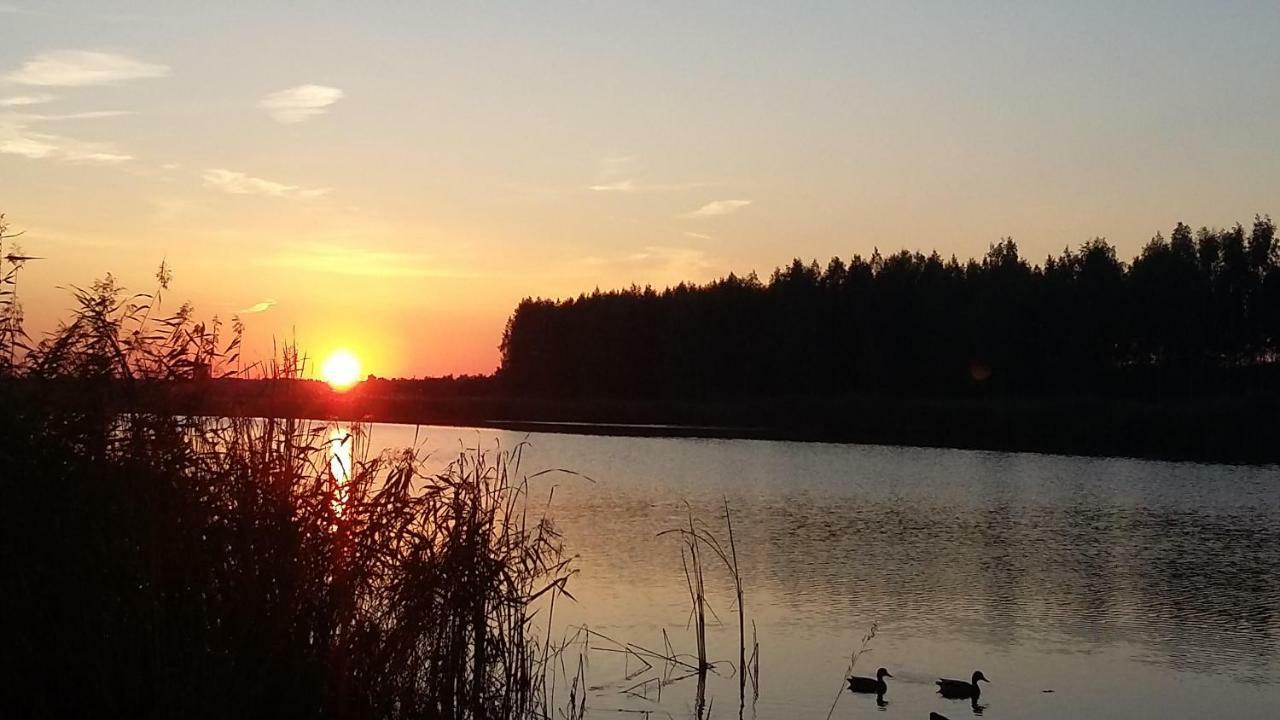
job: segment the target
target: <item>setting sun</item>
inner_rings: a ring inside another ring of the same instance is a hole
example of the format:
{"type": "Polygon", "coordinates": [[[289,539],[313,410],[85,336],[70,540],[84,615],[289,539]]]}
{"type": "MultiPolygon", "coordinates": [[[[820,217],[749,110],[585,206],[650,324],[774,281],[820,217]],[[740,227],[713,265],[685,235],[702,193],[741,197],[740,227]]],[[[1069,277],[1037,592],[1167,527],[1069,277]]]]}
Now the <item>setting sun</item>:
{"type": "Polygon", "coordinates": [[[344,349],[340,349],[333,352],[325,361],[321,369],[321,373],[323,380],[336,390],[347,390],[360,380],[361,367],[359,359],[351,352],[344,349]]]}

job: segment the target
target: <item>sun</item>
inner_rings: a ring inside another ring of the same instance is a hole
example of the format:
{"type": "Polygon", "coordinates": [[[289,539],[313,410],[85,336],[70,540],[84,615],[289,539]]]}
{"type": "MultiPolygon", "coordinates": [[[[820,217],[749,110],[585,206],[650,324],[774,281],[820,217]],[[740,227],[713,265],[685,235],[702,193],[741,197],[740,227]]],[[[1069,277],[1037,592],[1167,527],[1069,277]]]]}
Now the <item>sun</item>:
{"type": "Polygon", "coordinates": [[[323,364],[321,370],[322,377],[333,389],[342,391],[351,388],[360,380],[361,366],[359,359],[351,352],[345,349],[339,349],[330,354],[323,364]]]}

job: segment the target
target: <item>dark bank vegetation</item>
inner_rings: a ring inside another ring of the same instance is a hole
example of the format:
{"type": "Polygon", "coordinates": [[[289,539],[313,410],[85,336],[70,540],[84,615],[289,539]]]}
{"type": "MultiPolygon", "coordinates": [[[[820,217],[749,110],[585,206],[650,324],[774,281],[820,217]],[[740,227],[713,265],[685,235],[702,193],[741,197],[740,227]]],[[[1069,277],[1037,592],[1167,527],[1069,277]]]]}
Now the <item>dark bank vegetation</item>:
{"type": "Polygon", "coordinates": [[[1130,263],[1121,262],[1114,247],[1099,238],[1035,265],[1022,257],[1012,238],[993,245],[983,258],[966,262],[915,252],[831,260],[825,267],[797,260],[765,279],[732,275],[705,285],[683,284],[660,291],[650,287],[590,293],[564,300],[525,299],[511,316],[502,340],[499,379],[511,392],[569,397],[730,400],[745,397],[826,397],[884,393],[912,395],[1090,393],[1149,391],[1194,393],[1257,380],[1247,369],[1274,365],[1280,353],[1280,252],[1271,218],[1258,217],[1249,228],[1199,229],[1178,223],[1168,238],[1157,234],[1130,263]]]}
{"type": "Polygon", "coordinates": [[[730,276],[707,284],[597,292],[563,300],[524,299],[505,329],[496,384],[513,406],[503,418],[583,422],[710,425],[705,434],[1237,462],[1280,462],[1280,250],[1271,218],[1257,217],[1250,227],[1194,230],[1179,223],[1168,238],[1157,235],[1127,264],[1101,238],[1032,265],[1010,238],[991,246],[984,258],[966,261],[915,252],[831,260],[826,266],[797,260],[767,278],[730,276]]]}
{"type": "MultiPolygon", "coordinates": [[[[109,277],[75,293],[79,306],[73,317],[40,342],[29,341],[13,323],[4,339],[24,349],[0,371],[0,566],[5,574],[4,682],[0,684],[0,717],[550,718],[545,670],[557,657],[530,622],[535,609],[564,590],[570,569],[558,535],[519,470],[521,447],[496,452],[465,450],[433,472],[411,451],[370,456],[361,430],[335,438],[326,424],[282,419],[211,418],[146,411],[127,396],[157,382],[189,382],[238,373],[239,328],[197,322],[189,306],[163,315],[158,301],[170,278],[162,267],[156,293],[128,296],[109,277]],[[352,447],[351,463],[330,461],[334,442],[352,447]]],[[[290,351],[264,371],[280,382],[299,377],[298,353],[290,351]]],[[[13,273],[0,286],[12,294],[13,273]]],[[[12,314],[13,294],[2,296],[12,314]]]]}

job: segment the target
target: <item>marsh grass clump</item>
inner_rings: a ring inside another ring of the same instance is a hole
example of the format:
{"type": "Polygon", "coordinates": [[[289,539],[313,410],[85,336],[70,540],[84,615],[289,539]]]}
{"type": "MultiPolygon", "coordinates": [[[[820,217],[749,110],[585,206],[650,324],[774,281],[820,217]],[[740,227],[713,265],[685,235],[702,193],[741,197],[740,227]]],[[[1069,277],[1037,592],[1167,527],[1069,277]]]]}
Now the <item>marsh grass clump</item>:
{"type": "MultiPolygon", "coordinates": [[[[349,466],[334,466],[329,424],[291,419],[190,417],[145,410],[147,394],[159,380],[204,380],[239,373],[239,323],[229,339],[219,337],[220,324],[195,322],[188,306],[162,318],[157,301],[170,279],[162,267],[157,293],[129,296],[110,278],[75,292],[79,310],[5,372],[0,423],[0,553],[10,604],[4,623],[8,676],[1,691],[2,716],[444,718],[549,718],[546,667],[557,660],[532,626],[533,611],[563,592],[571,570],[560,537],[519,469],[523,446],[507,449],[464,448],[431,469],[415,450],[369,454],[367,435],[359,425],[336,441],[349,447],[349,466]]],[[[293,350],[260,372],[278,378],[300,377],[304,360],[293,350]]]]}

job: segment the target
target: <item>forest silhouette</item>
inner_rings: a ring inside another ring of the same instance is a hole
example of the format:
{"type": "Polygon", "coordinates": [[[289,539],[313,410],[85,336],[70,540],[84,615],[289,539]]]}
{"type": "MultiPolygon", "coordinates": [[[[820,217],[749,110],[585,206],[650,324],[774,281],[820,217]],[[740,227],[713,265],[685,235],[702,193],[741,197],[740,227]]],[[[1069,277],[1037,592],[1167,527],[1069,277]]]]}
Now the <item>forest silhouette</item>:
{"type": "Polygon", "coordinates": [[[984,257],[967,261],[910,251],[807,263],[798,258],[763,281],[755,273],[659,290],[649,287],[595,292],[564,300],[524,298],[509,319],[501,344],[500,383],[513,392],[571,397],[670,398],[718,399],[739,396],[821,396],[882,393],[932,395],[980,391],[1013,394],[1103,392],[1140,385],[1196,393],[1227,377],[1273,364],[1280,353],[1280,252],[1270,216],[1256,216],[1251,226],[1197,230],[1179,222],[1167,238],[1158,233],[1129,264],[1121,261],[1114,246],[1099,238],[1032,265],[1010,237],[992,245],[984,257]]]}

